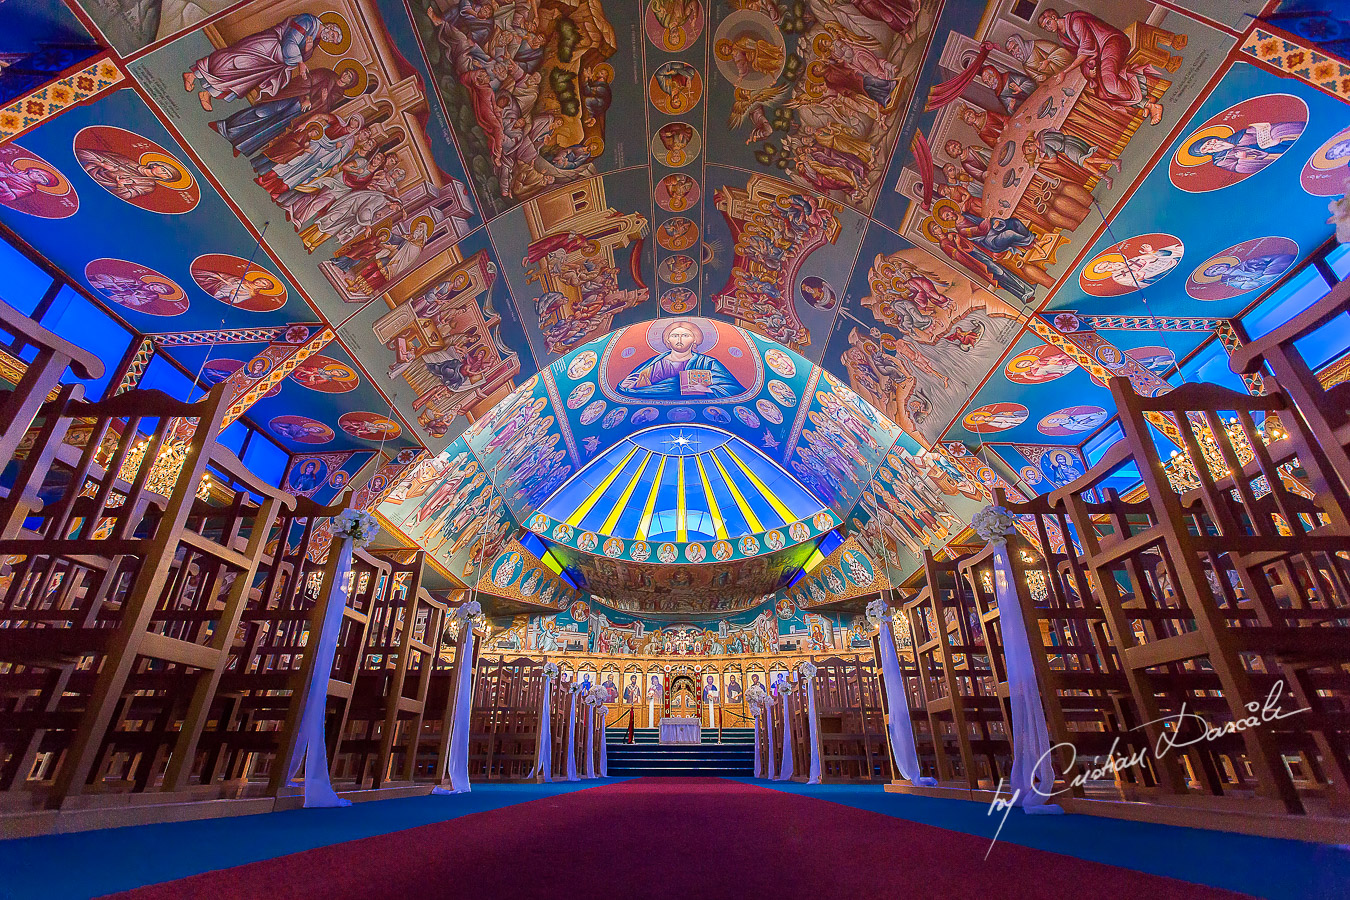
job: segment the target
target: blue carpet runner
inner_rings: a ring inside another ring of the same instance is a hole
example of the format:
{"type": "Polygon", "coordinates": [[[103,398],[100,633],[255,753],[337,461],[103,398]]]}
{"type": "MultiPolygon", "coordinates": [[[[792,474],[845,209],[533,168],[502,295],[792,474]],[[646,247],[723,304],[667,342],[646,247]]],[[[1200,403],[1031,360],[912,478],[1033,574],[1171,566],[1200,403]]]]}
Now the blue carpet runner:
{"type": "Polygon", "coordinates": [[[696,745],[661,745],[657,728],[634,729],[634,744],[626,744],[627,728],[607,728],[608,771],[612,777],[645,776],[705,777],[713,776],[746,777],[753,776],[754,744],[753,728],[722,729],[720,744],[718,729],[703,728],[701,743],[696,745]]]}

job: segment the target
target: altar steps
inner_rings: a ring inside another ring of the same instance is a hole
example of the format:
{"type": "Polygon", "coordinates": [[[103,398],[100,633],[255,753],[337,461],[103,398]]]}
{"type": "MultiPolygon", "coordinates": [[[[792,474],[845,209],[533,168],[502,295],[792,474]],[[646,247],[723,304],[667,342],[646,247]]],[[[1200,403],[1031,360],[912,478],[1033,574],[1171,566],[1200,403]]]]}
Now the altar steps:
{"type": "Polygon", "coordinates": [[[611,776],[644,776],[707,777],[712,776],[749,777],[753,775],[754,749],[754,734],[752,729],[723,729],[722,743],[718,745],[718,729],[703,728],[701,744],[663,745],[659,743],[658,729],[634,729],[634,744],[626,744],[627,728],[607,728],[608,771],[611,776]]]}

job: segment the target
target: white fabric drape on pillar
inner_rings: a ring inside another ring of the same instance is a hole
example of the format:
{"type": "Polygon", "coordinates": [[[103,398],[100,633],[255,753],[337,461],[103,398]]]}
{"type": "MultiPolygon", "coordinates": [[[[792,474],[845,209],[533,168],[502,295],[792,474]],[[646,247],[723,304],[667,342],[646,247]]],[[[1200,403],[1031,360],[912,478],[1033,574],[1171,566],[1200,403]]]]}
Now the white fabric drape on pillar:
{"type": "Polygon", "coordinates": [[[568,718],[566,762],[566,781],[573,782],[580,780],[577,767],[575,742],[576,708],[579,691],[578,685],[573,684],[570,693],[570,698],[568,718]]]}
{"type": "Polygon", "coordinates": [[[467,770],[470,719],[472,703],[474,670],[473,661],[474,636],[472,621],[465,619],[459,627],[469,629],[461,651],[456,661],[456,694],[454,703],[450,750],[447,762],[447,773],[451,782],[451,788],[445,793],[462,793],[472,791],[467,770]]]}
{"type": "Polygon", "coordinates": [[[787,685],[785,681],[779,692],[784,717],[781,761],[781,765],[776,780],[783,781],[791,780],[793,775],[794,761],[789,717],[787,685]]]}
{"type": "Polygon", "coordinates": [[[889,719],[888,730],[891,749],[901,776],[916,786],[936,786],[936,779],[920,776],[921,767],[918,759],[910,713],[909,701],[904,679],[900,670],[893,632],[891,615],[888,611],[881,616],[880,633],[878,637],[882,665],[883,685],[888,703],[889,719]]]}
{"type": "Polygon", "coordinates": [[[1012,582],[1013,576],[1006,542],[995,542],[994,559],[995,594],[998,600],[1009,688],[1009,699],[1012,716],[1012,756],[1011,788],[1014,793],[1021,791],[1018,802],[1028,813],[1055,814],[1064,812],[1060,806],[1046,804],[1046,797],[1054,791],[1055,770],[1050,752],[1051,743],[1019,597],[1012,582]]]}
{"type": "Polygon", "coordinates": [[[536,754],[536,764],[528,777],[533,778],[539,775],[541,783],[549,783],[553,782],[552,763],[551,705],[551,692],[552,678],[545,673],[541,711],[541,719],[536,754]]]}
{"type": "Polygon", "coordinates": [[[585,753],[586,761],[584,778],[591,779],[596,778],[594,740],[595,733],[594,722],[595,705],[587,701],[585,716],[586,737],[585,746],[585,753]]]}
{"type": "Polygon", "coordinates": [[[811,674],[804,676],[805,687],[808,698],[809,737],[810,755],[808,784],[820,784],[822,775],[822,764],[820,754],[819,726],[816,707],[814,684],[814,677],[815,667],[811,666],[811,674]]]}
{"type": "Polygon", "coordinates": [[[765,766],[765,778],[775,781],[776,771],[775,732],[772,719],[773,715],[772,705],[773,698],[770,693],[766,698],[764,710],[764,715],[767,731],[767,742],[768,756],[765,766]]]}
{"type": "Polygon", "coordinates": [[[351,537],[342,537],[338,549],[339,557],[314,650],[314,663],[306,690],[299,730],[299,738],[293,751],[288,776],[289,780],[295,780],[303,763],[304,773],[304,804],[305,808],[342,807],[351,805],[351,801],[337,796],[331,785],[326,749],[325,724],[328,687],[346,604],[346,583],[350,574],[354,546],[351,537]]]}

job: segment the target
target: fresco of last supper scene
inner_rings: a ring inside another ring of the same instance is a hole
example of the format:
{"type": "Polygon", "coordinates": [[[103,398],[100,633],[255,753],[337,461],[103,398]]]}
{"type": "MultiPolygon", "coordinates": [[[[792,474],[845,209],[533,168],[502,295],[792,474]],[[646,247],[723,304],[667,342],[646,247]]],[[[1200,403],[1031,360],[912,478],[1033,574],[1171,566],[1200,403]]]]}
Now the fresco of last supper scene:
{"type": "Polygon", "coordinates": [[[1350,899],[1350,0],[0,0],[0,900],[211,898],[626,900],[1350,899]]]}

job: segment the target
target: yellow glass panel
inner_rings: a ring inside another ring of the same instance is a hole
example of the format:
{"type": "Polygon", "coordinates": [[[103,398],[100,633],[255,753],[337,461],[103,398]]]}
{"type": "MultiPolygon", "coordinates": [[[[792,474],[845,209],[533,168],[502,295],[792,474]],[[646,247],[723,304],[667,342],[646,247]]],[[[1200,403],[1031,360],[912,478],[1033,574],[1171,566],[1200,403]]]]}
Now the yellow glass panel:
{"type": "Polygon", "coordinates": [[[611,471],[567,520],[569,524],[575,527],[579,527],[580,523],[598,502],[606,489],[612,484],[629,461],[638,451],[638,446],[634,445],[619,464],[611,471]]]}
{"type": "Polygon", "coordinates": [[[713,520],[716,536],[720,539],[727,539],[728,534],[720,512],[719,506],[711,488],[710,481],[703,463],[702,454],[695,459],[709,507],[709,511],[713,520]]]}
{"type": "Polygon", "coordinates": [[[680,542],[687,542],[688,538],[687,525],[686,496],[686,472],[685,467],[686,457],[678,456],[677,483],[677,507],[676,539],[680,542]]]}
{"type": "Polygon", "coordinates": [[[765,530],[762,524],[737,487],[730,477],[718,456],[717,450],[708,455],[717,467],[728,489],[731,493],[740,511],[754,534],[765,530]]]}
{"type": "Polygon", "coordinates": [[[750,480],[779,515],[785,523],[794,521],[796,518],[786,506],[777,497],[773,491],[766,486],[740,458],[728,444],[722,449],[731,456],[743,474],[750,480]]]}
{"type": "Polygon", "coordinates": [[[643,514],[635,533],[636,540],[646,540],[658,494],[667,458],[662,456],[658,465],[644,508],[643,514]]]}

